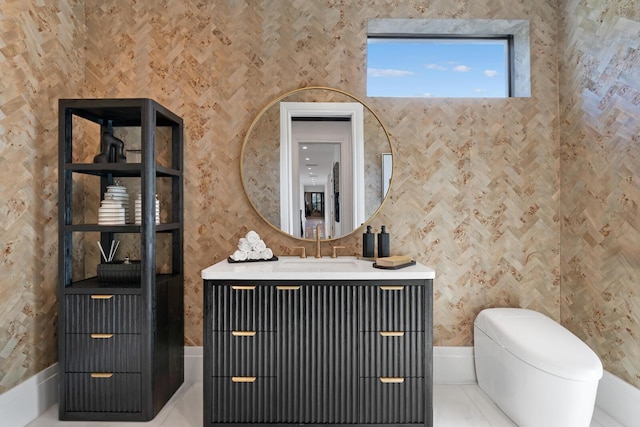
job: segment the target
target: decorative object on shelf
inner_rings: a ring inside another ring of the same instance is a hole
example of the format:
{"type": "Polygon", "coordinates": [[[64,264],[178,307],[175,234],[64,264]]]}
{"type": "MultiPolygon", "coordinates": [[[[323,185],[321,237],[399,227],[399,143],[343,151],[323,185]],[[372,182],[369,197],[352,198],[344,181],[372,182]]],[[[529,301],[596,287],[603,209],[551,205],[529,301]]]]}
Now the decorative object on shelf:
{"type": "MultiPolygon", "coordinates": [[[[117,251],[120,241],[118,241],[112,240],[109,255],[108,257],[106,256],[101,243],[99,240],[97,243],[99,248],[102,255],[102,256],[107,263],[113,261],[113,259],[117,251]]],[[[128,262],[128,256],[124,261],[128,262]]]]}
{"type": "Polygon", "coordinates": [[[126,224],[125,217],[125,210],[122,206],[121,202],[113,198],[113,194],[105,194],[105,199],[101,202],[101,206],[98,210],[98,225],[122,225],[126,224]]]}
{"type": "Polygon", "coordinates": [[[99,284],[116,284],[120,285],[127,284],[140,284],[141,274],[141,262],[137,260],[130,261],[126,259],[124,260],[117,260],[104,263],[98,264],[97,269],[97,276],[99,284]]]}
{"type": "MultiPolygon", "coordinates": [[[[136,225],[140,225],[142,221],[142,208],[141,193],[139,193],[135,201],[134,206],[134,222],[136,225]]],[[[160,202],[157,195],[155,197],[155,221],[156,225],[160,224],[160,202]]]]}
{"type": "Polygon", "coordinates": [[[124,142],[109,132],[103,132],[101,138],[101,142],[100,146],[101,152],[94,157],[94,163],[126,163],[126,157],[124,151],[124,142]]]}
{"type": "Polygon", "coordinates": [[[239,262],[262,261],[274,261],[278,258],[274,256],[272,250],[268,248],[257,232],[252,230],[247,233],[245,237],[240,238],[238,244],[238,249],[228,258],[228,262],[239,262]]]}
{"type": "Polygon", "coordinates": [[[111,195],[111,198],[115,200],[120,202],[125,212],[125,223],[132,223],[129,206],[130,206],[129,195],[127,192],[127,188],[118,181],[116,180],[113,185],[107,185],[107,191],[105,194],[105,198],[107,198],[107,195],[111,195]]]}

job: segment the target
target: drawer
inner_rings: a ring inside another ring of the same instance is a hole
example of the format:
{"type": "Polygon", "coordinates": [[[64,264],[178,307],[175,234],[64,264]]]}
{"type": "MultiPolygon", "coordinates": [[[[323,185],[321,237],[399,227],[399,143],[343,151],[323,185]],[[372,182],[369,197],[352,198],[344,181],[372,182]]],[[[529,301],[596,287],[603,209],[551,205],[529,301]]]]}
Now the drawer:
{"type": "Polygon", "coordinates": [[[236,331],[228,332],[214,332],[212,342],[212,376],[275,376],[276,368],[276,351],[275,332],[251,331],[236,331]]]}
{"type": "Polygon", "coordinates": [[[141,372],[141,335],[137,334],[65,334],[65,372],[132,372],[137,373],[141,372]]]}
{"type": "Polygon", "coordinates": [[[65,333],[141,333],[142,310],[141,297],[137,295],[72,294],[65,296],[65,333]]]}
{"type": "Polygon", "coordinates": [[[212,377],[211,416],[213,423],[271,423],[276,421],[276,377],[212,377]]]}
{"type": "Polygon", "coordinates": [[[271,286],[254,286],[249,283],[245,284],[241,283],[236,285],[212,286],[209,291],[212,304],[211,331],[232,331],[236,330],[247,331],[276,331],[276,312],[275,287],[271,286]]]}
{"type": "Polygon", "coordinates": [[[391,382],[382,382],[380,378],[361,378],[359,394],[359,424],[377,424],[384,423],[389,424],[424,423],[426,406],[424,399],[424,378],[384,379],[391,382]]]}
{"type": "Polygon", "coordinates": [[[424,373],[424,332],[381,331],[383,332],[361,332],[359,342],[360,355],[359,372],[359,377],[422,377],[424,373]]]}
{"type": "Polygon", "coordinates": [[[141,412],[141,375],[130,373],[110,373],[102,374],[80,373],[70,373],[65,375],[66,386],[64,391],[65,395],[65,412],[101,412],[124,413],[134,413],[141,412]]]}
{"type": "Polygon", "coordinates": [[[395,284],[363,286],[360,293],[359,309],[360,315],[360,331],[424,331],[425,313],[425,291],[424,286],[395,284]]]}

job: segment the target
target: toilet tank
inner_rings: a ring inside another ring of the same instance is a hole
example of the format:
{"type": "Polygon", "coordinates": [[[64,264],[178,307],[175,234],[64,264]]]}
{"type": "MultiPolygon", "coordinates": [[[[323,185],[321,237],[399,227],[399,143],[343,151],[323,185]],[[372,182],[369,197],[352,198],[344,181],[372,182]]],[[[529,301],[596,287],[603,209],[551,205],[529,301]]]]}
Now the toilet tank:
{"type": "Polygon", "coordinates": [[[600,360],[588,346],[572,333],[547,316],[531,310],[514,308],[492,308],[481,311],[474,322],[474,348],[476,371],[479,386],[512,420],[522,427],[588,427],[592,416],[598,384],[603,372],[600,360]]]}

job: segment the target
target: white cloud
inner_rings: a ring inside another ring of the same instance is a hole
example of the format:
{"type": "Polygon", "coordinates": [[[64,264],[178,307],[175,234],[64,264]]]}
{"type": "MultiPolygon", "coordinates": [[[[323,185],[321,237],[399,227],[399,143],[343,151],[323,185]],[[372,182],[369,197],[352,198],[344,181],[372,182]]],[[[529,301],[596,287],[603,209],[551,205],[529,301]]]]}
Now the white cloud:
{"type": "Polygon", "coordinates": [[[467,66],[463,65],[459,65],[453,68],[453,70],[457,72],[467,72],[471,70],[471,68],[467,66]]]}
{"type": "Polygon", "coordinates": [[[448,68],[444,66],[436,64],[427,64],[426,67],[428,69],[433,69],[442,71],[446,71],[448,68]]]}
{"type": "Polygon", "coordinates": [[[433,95],[431,93],[427,92],[422,95],[424,97],[432,97],[433,95]]]}
{"type": "Polygon", "coordinates": [[[485,89],[478,88],[473,90],[475,91],[473,92],[478,93],[485,93],[488,91],[485,89]]]}
{"type": "Polygon", "coordinates": [[[368,75],[372,77],[402,77],[412,75],[416,73],[409,71],[405,70],[389,69],[374,69],[370,68],[367,72],[368,75]]]}
{"type": "Polygon", "coordinates": [[[483,72],[485,76],[490,77],[494,77],[498,75],[498,72],[495,70],[486,70],[483,72]]]}

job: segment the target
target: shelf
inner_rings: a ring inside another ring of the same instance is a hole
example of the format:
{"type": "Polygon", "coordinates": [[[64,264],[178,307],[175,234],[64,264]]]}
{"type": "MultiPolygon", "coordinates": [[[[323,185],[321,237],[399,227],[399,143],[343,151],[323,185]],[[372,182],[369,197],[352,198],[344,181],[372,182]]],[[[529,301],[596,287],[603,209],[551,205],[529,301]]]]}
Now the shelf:
{"type": "MultiPolygon", "coordinates": [[[[101,232],[124,233],[141,233],[141,225],[130,224],[120,225],[109,225],[87,224],[73,224],[71,225],[65,225],[63,231],[66,232],[101,232]]],[[[180,223],[163,223],[155,225],[155,232],[168,232],[180,229],[180,223]]]]}
{"type": "Polygon", "coordinates": [[[150,107],[156,114],[156,126],[173,126],[179,123],[182,124],[182,119],[155,101],[145,98],[126,98],[124,99],[69,99],[63,100],[65,107],[70,109],[73,114],[97,123],[112,122],[112,126],[141,126],[143,109],[145,105],[150,107]]]}
{"type": "MultiPolygon", "coordinates": [[[[142,163],[65,163],[65,170],[73,172],[81,173],[98,176],[102,176],[108,174],[118,177],[140,177],[142,170],[142,163]]],[[[181,176],[181,171],[165,167],[160,165],[155,165],[156,176],[161,177],[177,177],[181,176]]]]}
{"type": "MultiPolygon", "coordinates": [[[[102,293],[135,294],[141,294],[141,284],[129,285],[126,284],[117,286],[111,284],[107,285],[99,283],[96,276],[70,284],[72,285],[65,287],[65,293],[76,293],[80,294],[87,293],[94,293],[99,290],[102,293]]],[[[175,278],[179,278],[181,275],[173,274],[156,274],[155,282],[157,287],[175,278]]]]}

